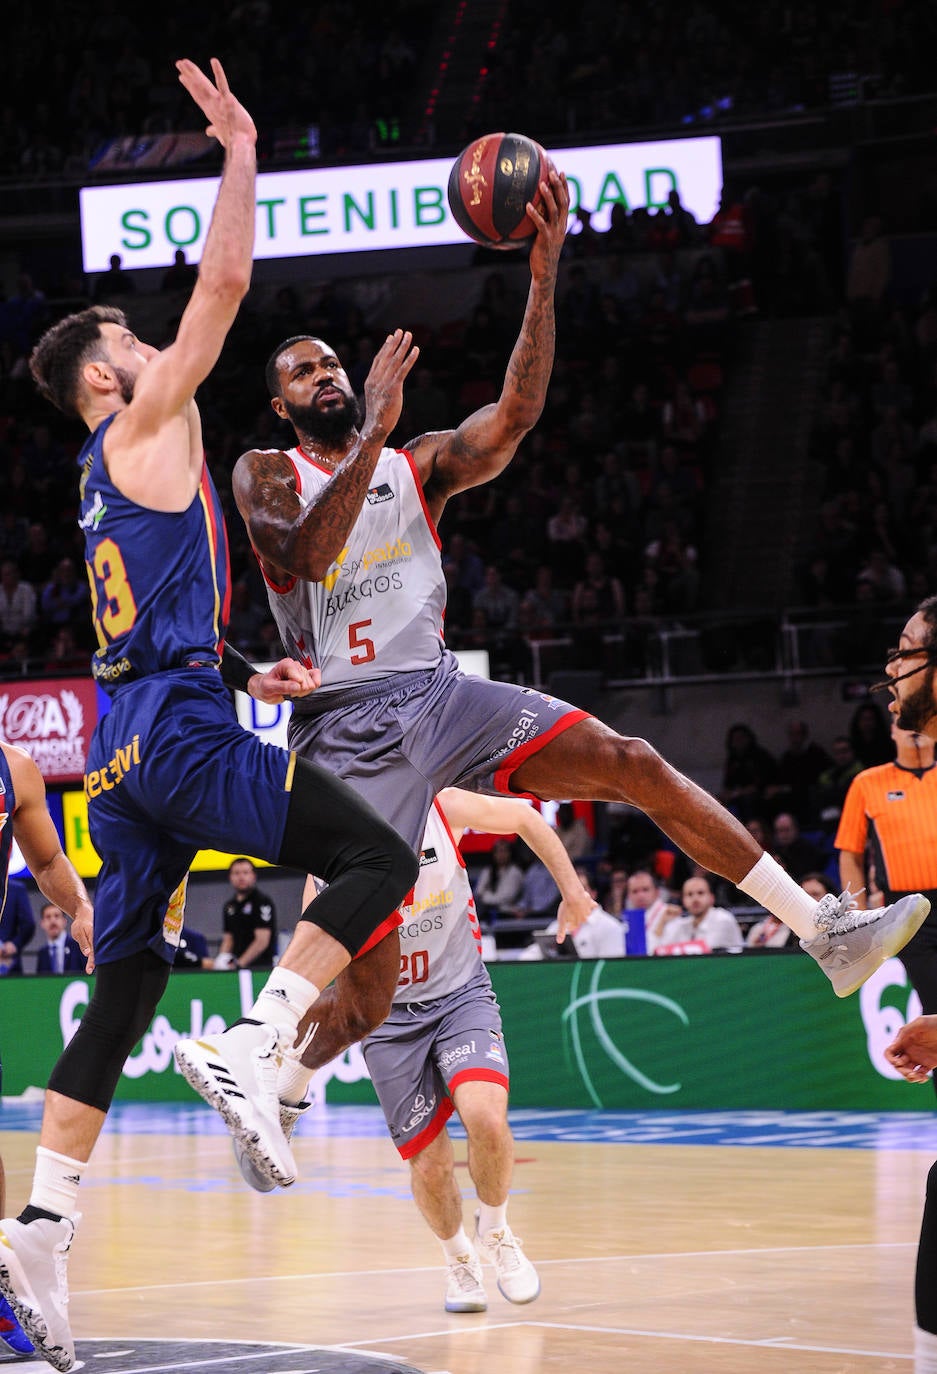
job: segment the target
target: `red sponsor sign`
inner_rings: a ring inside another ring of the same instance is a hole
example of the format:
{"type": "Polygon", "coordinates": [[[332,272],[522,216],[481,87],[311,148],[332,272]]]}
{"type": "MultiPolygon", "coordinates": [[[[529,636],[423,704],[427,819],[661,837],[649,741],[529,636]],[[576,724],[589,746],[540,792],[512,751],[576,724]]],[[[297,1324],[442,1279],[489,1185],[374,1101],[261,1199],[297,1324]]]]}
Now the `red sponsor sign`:
{"type": "Polygon", "coordinates": [[[707,942],[701,939],[692,939],[664,945],[658,945],[654,951],[655,955],[669,956],[678,955],[693,955],[708,954],[712,952],[707,942]]]}
{"type": "Polygon", "coordinates": [[[98,714],[96,686],[91,679],[69,678],[0,683],[0,738],[29,752],[47,783],[67,783],[80,781],[84,775],[87,752],[98,714]]]}

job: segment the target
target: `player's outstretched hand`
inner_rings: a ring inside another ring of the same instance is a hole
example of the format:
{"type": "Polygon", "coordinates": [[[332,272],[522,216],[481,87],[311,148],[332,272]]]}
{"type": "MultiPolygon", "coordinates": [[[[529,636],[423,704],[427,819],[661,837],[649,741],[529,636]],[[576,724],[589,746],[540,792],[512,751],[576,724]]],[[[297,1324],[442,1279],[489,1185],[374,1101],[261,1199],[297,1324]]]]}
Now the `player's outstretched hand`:
{"type": "Polygon", "coordinates": [[[287,700],[307,696],[321,685],[321,674],[319,669],[309,669],[292,658],[283,658],[267,671],[255,673],[249,681],[249,695],[267,704],[278,705],[287,700]]]}
{"type": "Polygon", "coordinates": [[[885,1051],[885,1058],[908,1082],[924,1082],[929,1078],[931,1070],[937,1067],[937,1014],[917,1017],[903,1027],[885,1051]]]}
{"type": "Polygon", "coordinates": [[[208,120],[206,134],[216,139],[225,149],[237,135],[247,136],[255,144],[257,135],[253,120],[231,91],[221,63],[215,58],[211,58],[211,66],[215,81],[214,85],[197,65],[185,58],[176,62],[179,79],[208,120]]]}
{"type": "Polygon", "coordinates": [[[403,384],[419,356],[419,347],[414,345],[411,332],[396,329],[386,340],[375,356],[364,384],[364,391],[366,416],[362,432],[363,439],[386,438],[397,424],[402,410],[403,384]]]}
{"type": "Polygon", "coordinates": [[[594,897],[580,884],[578,889],[564,895],[558,909],[556,939],[558,944],[562,943],[566,936],[579,929],[584,923],[596,905],[594,897]]]}
{"type": "Polygon", "coordinates": [[[555,277],[566,233],[570,200],[566,174],[558,172],[552,163],[548,163],[546,171],[540,182],[541,205],[539,209],[531,202],[526,205],[527,214],[537,227],[537,233],[530,248],[529,264],[531,275],[536,278],[547,276],[555,277]]]}

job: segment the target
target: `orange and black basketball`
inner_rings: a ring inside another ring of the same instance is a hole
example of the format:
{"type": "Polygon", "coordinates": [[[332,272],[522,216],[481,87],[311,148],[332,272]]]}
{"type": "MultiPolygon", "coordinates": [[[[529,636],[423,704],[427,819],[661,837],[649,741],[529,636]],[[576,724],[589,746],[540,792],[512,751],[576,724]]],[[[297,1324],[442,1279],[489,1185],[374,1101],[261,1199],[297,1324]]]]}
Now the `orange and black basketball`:
{"type": "Polygon", "coordinates": [[[539,144],[521,134],[498,132],[475,138],[453,163],[448,182],[448,200],[453,217],[467,236],[483,246],[506,249],[524,246],[537,232],[526,211],[527,202],[537,205],[539,183],[550,167],[547,155],[539,144]]]}

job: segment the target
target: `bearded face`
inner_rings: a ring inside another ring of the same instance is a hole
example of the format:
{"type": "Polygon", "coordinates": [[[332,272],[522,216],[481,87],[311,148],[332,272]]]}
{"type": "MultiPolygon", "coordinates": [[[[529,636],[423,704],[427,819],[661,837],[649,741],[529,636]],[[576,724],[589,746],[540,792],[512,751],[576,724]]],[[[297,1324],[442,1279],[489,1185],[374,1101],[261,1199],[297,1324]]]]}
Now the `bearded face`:
{"type": "Polygon", "coordinates": [[[344,438],[360,426],[362,417],[359,402],[355,396],[342,394],[341,401],[334,400],[324,409],[318,401],[307,404],[292,404],[283,397],[283,406],[290,421],[297,433],[326,444],[332,444],[344,438]]]}
{"type": "Polygon", "coordinates": [[[127,370],[111,364],[114,373],[118,383],[120,390],[121,397],[125,404],[129,404],[133,398],[136,376],[127,370]]]}
{"type": "Polygon", "coordinates": [[[927,733],[926,728],[937,713],[934,694],[934,684],[935,668],[929,665],[921,674],[917,685],[900,699],[896,722],[899,728],[918,733],[927,733]]]}

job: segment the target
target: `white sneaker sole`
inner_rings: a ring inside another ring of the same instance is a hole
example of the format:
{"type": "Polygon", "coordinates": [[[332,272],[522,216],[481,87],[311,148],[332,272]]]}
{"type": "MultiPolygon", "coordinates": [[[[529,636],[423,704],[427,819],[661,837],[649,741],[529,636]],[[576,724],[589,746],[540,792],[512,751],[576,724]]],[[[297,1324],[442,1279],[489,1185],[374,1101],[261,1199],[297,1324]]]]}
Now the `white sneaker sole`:
{"type": "MultiPolygon", "coordinates": [[[[0,1244],[0,1291],[7,1300],[23,1330],[34,1346],[35,1353],[63,1374],[74,1367],[75,1362],[61,1346],[51,1344],[47,1323],[36,1303],[35,1295],[15,1251],[7,1244],[0,1244]],[[29,1294],[29,1299],[23,1298],[22,1293],[29,1294]]],[[[29,1359],[28,1355],[19,1359],[29,1359]]]]}
{"type": "MultiPolygon", "coordinates": [[[[204,1048],[196,1042],[179,1041],[175,1048],[175,1058],[182,1074],[197,1094],[217,1111],[259,1175],[273,1187],[288,1187],[296,1181],[297,1169],[273,1156],[264,1145],[258,1127],[243,1118],[236,1104],[218,1084],[214,1074],[208,1067],[209,1060],[204,1048]]],[[[253,1112],[249,1099],[242,1095],[240,1100],[253,1112]]],[[[218,1055],[219,1062],[224,1063],[223,1056],[218,1055]]]]}
{"type": "Polygon", "coordinates": [[[487,1300],[447,1300],[445,1303],[445,1310],[450,1313],[462,1313],[483,1312],[487,1310],[487,1300]]]}
{"type": "Polygon", "coordinates": [[[538,1278],[536,1290],[528,1296],[516,1297],[511,1296],[502,1285],[499,1280],[497,1284],[500,1293],[506,1300],[516,1305],[523,1305],[535,1301],[539,1296],[541,1289],[539,1278],[538,1278]]]}

